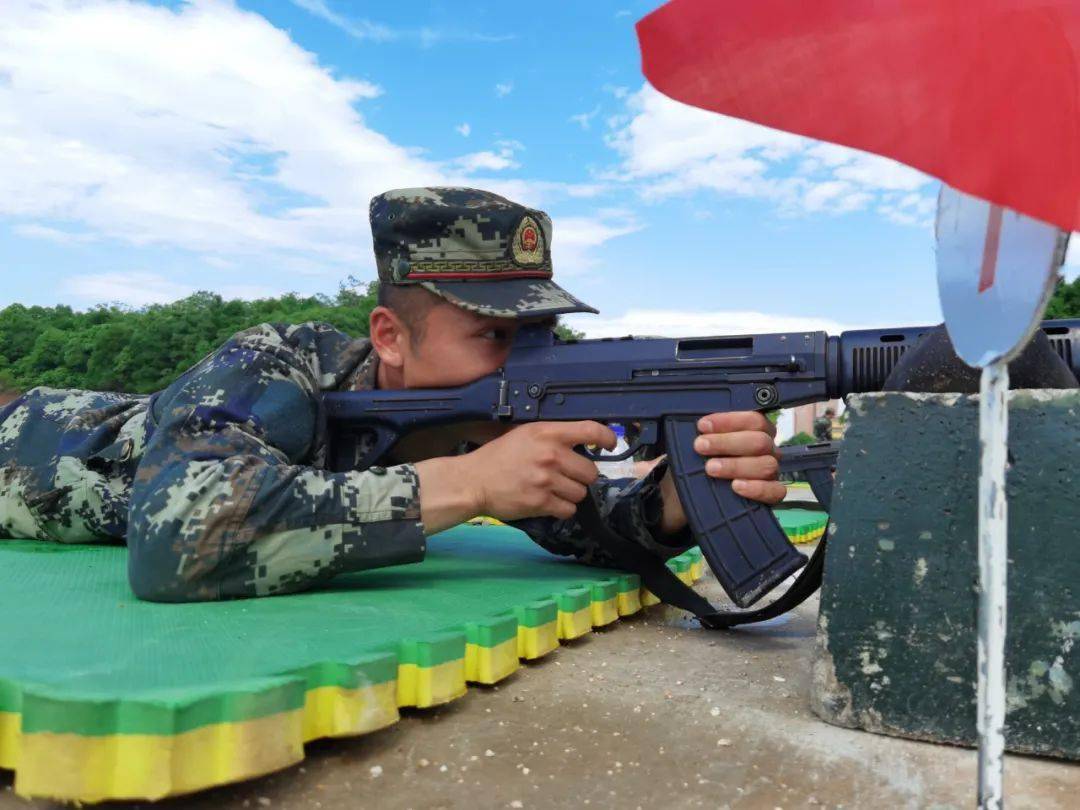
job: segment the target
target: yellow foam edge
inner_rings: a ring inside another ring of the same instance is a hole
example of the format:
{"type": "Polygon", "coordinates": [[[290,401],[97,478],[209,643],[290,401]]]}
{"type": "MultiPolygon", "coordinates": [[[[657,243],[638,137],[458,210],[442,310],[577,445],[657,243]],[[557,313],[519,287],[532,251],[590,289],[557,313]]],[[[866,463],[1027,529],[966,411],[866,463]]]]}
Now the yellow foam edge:
{"type": "Polygon", "coordinates": [[[294,764],[304,758],[301,736],[304,710],[299,709],[247,721],[213,724],[176,735],[151,735],[125,734],[98,736],[42,732],[23,735],[15,788],[18,795],[86,802],[121,799],[158,799],[251,778],[294,764]]]}
{"type": "Polygon", "coordinates": [[[21,722],[21,714],[9,712],[0,712],[0,769],[15,770],[19,757],[21,722]]]}
{"type": "Polygon", "coordinates": [[[599,627],[606,626],[615,622],[620,616],[618,608],[618,596],[609,599],[600,601],[593,601],[590,606],[590,613],[591,623],[593,627],[599,627]]]}
{"type": "Polygon", "coordinates": [[[551,622],[537,627],[526,627],[519,624],[517,635],[517,647],[519,659],[535,660],[558,648],[559,640],[557,622],[551,622]]]}
{"type": "Polygon", "coordinates": [[[619,617],[623,617],[634,615],[642,609],[641,590],[637,589],[629,592],[620,592],[616,598],[616,605],[619,617]]]}
{"type": "Polygon", "coordinates": [[[399,665],[397,684],[397,703],[399,707],[428,708],[449,702],[464,695],[466,691],[466,670],[465,659],[461,658],[430,667],[420,667],[415,664],[407,663],[399,665]]]}
{"type": "Polygon", "coordinates": [[[399,719],[396,680],[356,689],[331,686],[317,687],[306,692],[302,726],[303,742],[309,742],[319,738],[350,736],[369,733],[393,724],[399,719]]]}
{"type": "Polygon", "coordinates": [[[518,637],[514,637],[493,647],[485,647],[470,643],[466,646],[465,669],[465,677],[468,682],[492,685],[512,674],[521,666],[518,649],[518,637]]]}
{"type": "Polygon", "coordinates": [[[557,623],[558,639],[563,640],[570,640],[578,638],[593,630],[591,605],[576,611],[558,611],[557,623]]]}

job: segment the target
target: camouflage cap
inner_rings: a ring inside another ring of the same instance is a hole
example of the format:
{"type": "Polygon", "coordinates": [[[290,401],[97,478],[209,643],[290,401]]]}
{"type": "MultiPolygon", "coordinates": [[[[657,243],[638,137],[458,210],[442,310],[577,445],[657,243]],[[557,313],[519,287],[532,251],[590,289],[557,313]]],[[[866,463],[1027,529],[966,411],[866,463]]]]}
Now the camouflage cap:
{"type": "Polygon", "coordinates": [[[418,284],[461,308],[489,316],[516,318],[551,315],[574,312],[598,312],[553,283],[550,249],[552,230],[551,219],[542,211],[531,209],[490,192],[453,186],[390,190],[371,199],[370,216],[378,274],[381,283],[418,284]]]}

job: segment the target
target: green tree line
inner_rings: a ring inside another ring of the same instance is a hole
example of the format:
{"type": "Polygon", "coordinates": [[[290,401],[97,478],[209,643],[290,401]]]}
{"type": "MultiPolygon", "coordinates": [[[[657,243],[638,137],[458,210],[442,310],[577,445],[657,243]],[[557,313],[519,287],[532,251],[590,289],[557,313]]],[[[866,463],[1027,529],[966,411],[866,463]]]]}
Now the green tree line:
{"type": "MultiPolygon", "coordinates": [[[[107,304],[79,312],[67,306],[40,307],[14,304],[0,310],[0,391],[24,391],[39,385],[62,388],[149,393],[160,390],[238,331],[265,322],[280,323],[327,322],[354,338],[368,335],[368,315],[376,305],[376,283],[365,288],[342,285],[335,296],[318,295],[306,297],[293,294],[253,301],[225,300],[211,292],[199,292],[173,303],[134,308],[107,304]]],[[[559,328],[564,337],[581,337],[567,328],[559,328]]]]}
{"type": "MultiPolygon", "coordinates": [[[[294,294],[252,301],[226,300],[213,293],[199,292],[173,303],[135,308],[107,304],[79,312],[67,306],[42,307],[13,304],[0,311],[0,391],[24,391],[39,385],[61,388],[150,393],[164,387],[239,330],[265,322],[292,323],[323,321],[354,337],[367,336],[369,314],[376,304],[376,284],[359,289],[354,285],[341,285],[336,295],[301,296],[294,294]]],[[[1080,277],[1070,282],[1060,281],[1047,311],[1047,318],[1080,317],[1080,277]]],[[[560,325],[559,330],[564,337],[582,336],[560,325]]]]}
{"type": "Polygon", "coordinates": [[[1080,317],[1080,276],[1070,282],[1065,282],[1064,279],[1060,279],[1046,311],[1045,318],[1051,319],[1075,318],[1080,317]]]}

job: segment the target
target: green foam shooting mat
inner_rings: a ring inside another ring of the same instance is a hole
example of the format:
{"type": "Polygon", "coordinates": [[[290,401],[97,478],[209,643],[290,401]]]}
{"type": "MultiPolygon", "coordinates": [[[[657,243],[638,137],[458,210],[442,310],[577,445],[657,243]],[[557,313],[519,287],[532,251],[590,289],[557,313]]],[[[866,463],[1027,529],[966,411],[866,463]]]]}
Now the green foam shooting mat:
{"type": "MultiPolygon", "coordinates": [[[[547,554],[517,530],[497,525],[464,525],[431,538],[423,563],[339,576],[323,589],[290,596],[196,604],[156,604],[136,601],[126,582],[126,549],[116,546],[68,545],[0,539],[0,610],[5,622],[0,667],[0,768],[16,771],[15,791],[24,796],[90,802],[112,799],[161,798],[258,776],[302,760],[304,743],[319,738],[365,734],[395,723],[402,707],[432,707],[462,696],[468,684],[494,684],[517,670],[521,660],[540,658],[570,640],[659,602],[633,575],[585,566],[547,554]]],[[[781,524],[795,542],[825,528],[822,514],[778,509],[781,524]]],[[[691,583],[705,571],[701,553],[695,548],[667,563],[684,582],[691,583]]]]}
{"type": "Polygon", "coordinates": [[[820,539],[824,534],[828,521],[828,515],[822,511],[792,508],[786,509],[776,509],[775,513],[783,529],[791,541],[796,544],[810,543],[820,539]]]}
{"type": "MultiPolygon", "coordinates": [[[[155,604],[136,601],[126,582],[126,551],[123,547],[54,545],[36,541],[0,540],[0,609],[5,620],[4,653],[0,658],[0,767],[15,770],[17,794],[88,802],[128,798],[160,798],[260,775],[302,760],[304,743],[317,738],[363,734],[396,722],[400,707],[430,707],[460,697],[469,683],[492,684],[514,672],[522,659],[539,658],[556,648],[561,640],[577,637],[655,601],[634,576],[584,566],[549,555],[516,530],[499,526],[462,526],[432,538],[425,562],[337,577],[324,589],[290,596],[200,604],[155,604]]],[[[686,582],[702,574],[701,555],[696,548],[669,563],[686,582]]]]}

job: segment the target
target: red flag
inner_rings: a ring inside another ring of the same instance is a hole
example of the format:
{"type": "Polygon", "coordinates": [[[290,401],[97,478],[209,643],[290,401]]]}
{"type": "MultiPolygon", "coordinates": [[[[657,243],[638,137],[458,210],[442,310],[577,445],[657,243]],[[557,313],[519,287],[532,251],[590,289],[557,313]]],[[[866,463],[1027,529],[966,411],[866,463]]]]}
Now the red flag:
{"type": "Polygon", "coordinates": [[[645,77],[662,93],[685,103],[792,132],[881,154],[911,165],[966,192],[1070,230],[1080,230],[1080,0],[672,0],[637,23],[645,77]]]}

